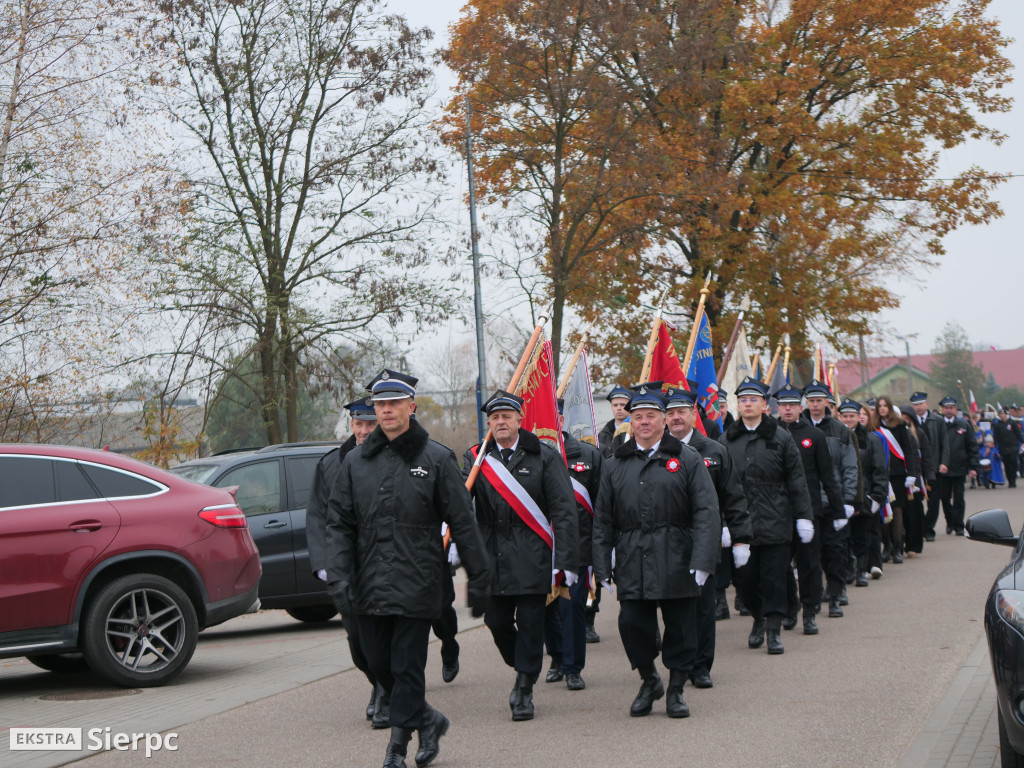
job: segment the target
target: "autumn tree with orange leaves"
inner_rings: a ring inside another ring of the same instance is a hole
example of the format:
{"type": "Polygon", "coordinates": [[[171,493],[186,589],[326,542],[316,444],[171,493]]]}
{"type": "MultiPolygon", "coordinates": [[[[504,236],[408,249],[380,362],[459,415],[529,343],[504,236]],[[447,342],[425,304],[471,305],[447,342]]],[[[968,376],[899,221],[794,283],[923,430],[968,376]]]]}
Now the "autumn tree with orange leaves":
{"type": "MultiPolygon", "coordinates": [[[[896,281],[943,255],[942,237],[960,225],[984,223],[1001,214],[990,193],[1004,176],[974,166],[948,179],[937,178],[941,153],[974,138],[999,142],[1003,137],[983,124],[984,115],[1009,109],[999,89],[1009,81],[1006,39],[985,12],[988,0],[825,0],[627,3],[597,0],[582,4],[588,22],[571,35],[546,37],[508,20],[527,17],[545,3],[473,3],[454,30],[448,56],[460,74],[462,90],[492,98],[486,108],[496,123],[534,110],[529,99],[493,99],[489,78],[500,76],[507,92],[522,78],[518,66],[501,66],[506,57],[539,61],[577,37],[603,99],[572,126],[592,139],[576,148],[594,163],[601,156],[608,179],[641,174],[648,195],[629,212],[644,219],[632,251],[596,248],[591,258],[602,270],[583,269],[567,301],[577,311],[616,333],[605,333],[607,353],[636,333],[636,313],[622,312],[622,304],[635,308],[654,283],[686,285],[672,296],[685,312],[694,305],[706,271],[718,275],[706,308],[713,326],[729,328],[743,295],[752,297],[748,326],[773,337],[790,331],[797,351],[812,333],[840,346],[855,333],[867,331],[872,315],[896,304],[896,281]],[[609,142],[593,127],[607,124],[610,104],[629,133],[609,142]]],[[[536,154],[553,153],[557,145],[539,134],[510,131],[490,137],[488,153],[511,158],[540,142],[536,154]]],[[[491,200],[515,201],[524,196],[513,173],[503,170],[486,177],[491,200]]],[[[715,334],[720,345],[729,332],[715,334]]]]}

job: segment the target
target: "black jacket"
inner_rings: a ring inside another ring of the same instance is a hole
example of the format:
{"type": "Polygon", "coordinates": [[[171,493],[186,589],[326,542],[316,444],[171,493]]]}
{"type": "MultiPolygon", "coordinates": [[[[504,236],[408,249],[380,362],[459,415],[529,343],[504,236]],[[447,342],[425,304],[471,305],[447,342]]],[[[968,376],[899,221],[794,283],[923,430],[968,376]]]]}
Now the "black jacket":
{"type": "MultiPolygon", "coordinates": [[[[494,565],[493,594],[505,596],[549,593],[551,587],[552,569],[574,571],[578,566],[578,529],[576,503],[564,462],[558,452],[546,446],[531,432],[520,429],[517,448],[508,462],[507,469],[537,504],[548,520],[553,530],[554,555],[543,539],[529,527],[500,495],[482,473],[478,475],[472,490],[477,522],[494,565]]],[[[472,450],[467,450],[464,456],[464,472],[467,476],[474,461],[472,450]]],[[[500,461],[499,447],[493,442],[488,451],[500,461]]]]}
{"type": "Polygon", "coordinates": [[[733,543],[750,543],[752,536],[750,516],[739,477],[735,470],[730,454],[720,443],[701,434],[696,430],[692,430],[688,444],[702,456],[716,490],[723,527],[729,527],[730,537],[733,543]]]}
{"type": "Polygon", "coordinates": [[[927,411],[924,423],[914,414],[918,432],[925,432],[929,445],[929,456],[924,465],[922,471],[927,482],[934,482],[937,475],[941,457],[943,455],[945,439],[945,432],[942,418],[931,411],[927,411]]]}
{"type": "Polygon", "coordinates": [[[853,432],[857,444],[861,453],[861,464],[863,473],[864,503],[857,511],[861,513],[871,513],[871,501],[877,502],[880,506],[885,504],[888,500],[889,478],[888,469],[886,465],[886,454],[888,450],[882,438],[874,432],[869,432],[862,424],[857,424],[853,432]]]}
{"type": "MultiPolygon", "coordinates": [[[[563,438],[568,469],[571,477],[581,484],[589,494],[591,507],[596,504],[599,491],[602,466],[602,455],[600,450],[590,443],[578,440],[564,431],[563,438]]],[[[573,570],[582,577],[584,570],[592,565],[592,545],[593,513],[577,500],[576,504],[579,536],[578,545],[578,567],[573,570]]]]}
{"type": "Polygon", "coordinates": [[[800,455],[790,434],[779,427],[774,419],[764,416],[755,431],[748,430],[740,418],[726,430],[720,441],[729,451],[734,465],[740,476],[752,522],[754,545],[791,543],[796,519],[812,519],[813,514],[800,455]]]}
{"type": "Polygon", "coordinates": [[[349,582],[354,612],[363,614],[433,619],[441,615],[446,574],[448,567],[441,532],[441,522],[447,523],[471,581],[482,588],[490,581],[490,565],[481,536],[473,520],[471,502],[452,450],[433,440],[415,419],[406,432],[389,441],[378,425],[363,444],[353,449],[343,462],[328,504],[327,542],[329,591],[335,596],[344,582],[349,582]]]}
{"type": "Polygon", "coordinates": [[[340,446],[324,454],[316,466],[306,511],[306,533],[311,571],[315,574],[318,570],[327,568],[326,541],[326,529],[328,513],[328,502],[345,457],[357,445],[353,434],[340,446]]]}
{"type": "Polygon", "coordinates": [[[601,453],[606,458],[611,456],[613,450],[612,443],[616,429],[615,419],[613,418],[606,423],[601,429],[598,434],[598,442],[601,453]]]}
{"type": "MultiPolygon", "coordinates": [[[[808,423],[822,431],[828,440],[828,446],[834,470],[844,504],[854,505],[863,494],[859,452],[853,444],[852,435],[846,426],[826,413],[818,424],[813,423],[809,410],[804,410],[804,416],[808,423]]],[[[828,501],[822,493],[822,502],[828,501]]]]}
{"type": "Polygon", "coordinates": [[[611,460],[605,462],[595,516],[593,546],[595,574],[598,581],[614,578],[618,600],[664,600],[698,596],[699,589],[690,570],[715,571],[721,548],[721,524],[716,493],[709,474],[698,452],[666,433],[662,438],[659,449],[650,457],[638,450],[635,440],[631,439],[616,449],[611,460]],[[614,547],[616,563],[612,570],[611,555],[614,547]]]}
{"type": "Polygon", "coordinates": [[[1001,455],[1005,456],[1018,453],[1021,444],[1014,423],[1008,419],[1006,422],[998,419],[993,422],[992,427],[993,435],[997,446],[1001,455]]]}
{"type": "Polygon", "coordinates": [[[948,466],[947,476],[952,477],[964,476],[971,470],[977,471],[979,467],[979,452],[973,428],[964,420],[954,416],[951,424],[944,421],[942,425],[945,435],[945,450],[939,462],[948,466]]]}
{"type": "Polygon", "coordinates": [[[779,419],[780,426],[790,433],[800,453],[811,504],[816,517],[823,517],[829,521],[846,517],[843,508],[844,499],[837,480],[832,457],[829,447],[829,439],[821,429],[812,425],[802,417],[790,424],[779,419]],[[822,496],[827,500],[827,505],[823,505],[822,496]]]}

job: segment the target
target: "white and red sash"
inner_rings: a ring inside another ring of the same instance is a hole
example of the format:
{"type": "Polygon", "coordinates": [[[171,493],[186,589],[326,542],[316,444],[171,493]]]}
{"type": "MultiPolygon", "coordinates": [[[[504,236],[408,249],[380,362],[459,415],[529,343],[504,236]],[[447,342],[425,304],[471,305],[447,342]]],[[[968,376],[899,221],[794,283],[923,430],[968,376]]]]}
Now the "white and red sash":
{"type": "Polygon", "coordinates": [[[904,463],[906,467],[906,459],[902,448],[892,433],[884,427],[879,427],[877,432],[884,440],[890,452],[904,463]]]}
{"type": "MultiPolygon", "coordinates": [[[[551,524],[537,504],[501,461],[490,455],[485,455],[481,467],[481,471],[490,484],[526,525],[538,535],[549,548],[553,550],[553,533],[551,524]]],[[[478,446],[473,446],[472,452],[475,459],[478,453],[478,446]]]]}
{"type": "Polygon", "coordinates": [[[570,477],[571,483],[573,488],[576,501],[587,510],[592,518],[594,515],[593,504],[591,498],[587,489],[584,485],[574,478],[570,477]]]}

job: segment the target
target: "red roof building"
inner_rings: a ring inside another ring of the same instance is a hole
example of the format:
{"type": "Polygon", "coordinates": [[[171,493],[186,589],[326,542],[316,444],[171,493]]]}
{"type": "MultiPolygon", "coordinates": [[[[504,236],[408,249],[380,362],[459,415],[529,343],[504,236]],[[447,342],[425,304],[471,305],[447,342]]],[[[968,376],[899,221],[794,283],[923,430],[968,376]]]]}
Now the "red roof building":
{"type": "MultiPolygon", "coordinates": [[[[862,370],[861,360],[853,358],[840,361],[836,364],[836,373],[839,383],[839,392],[861,391],[865,382],[871,383],[876,377],[894,367],[905,369],[908,358],[904,355],[867,358],[862,370]]],[[[999,387],[1014,387],[1024,390],[1024,348],[1007,350],[990,350],[973,352],[974,362],[982,367],[984,377],[991,373],[999,387]]],[[[934,355],[910,355],[910,365],[917,372],[930,375],[934,355]]]]}

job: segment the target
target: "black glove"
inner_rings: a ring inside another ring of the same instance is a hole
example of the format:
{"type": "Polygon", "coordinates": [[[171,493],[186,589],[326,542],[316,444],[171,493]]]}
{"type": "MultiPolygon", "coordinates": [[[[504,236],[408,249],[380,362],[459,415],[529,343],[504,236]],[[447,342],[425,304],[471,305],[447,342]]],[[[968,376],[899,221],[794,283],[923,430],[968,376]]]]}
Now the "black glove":
{"type": "Polygon", "coordinates": [[[472,617],[478,618],[484,615],[490,600],[490,580],[489,576],[484,579],[471,579],[467,584],[467,603],[470,609],[472,617]]]}
{"type": "Polygon", "coordinates": [[[347,615],[351,613],[353,602],[353,597],[351,585],[348,581],[341,581],[328,584],[328,590],[337,609],[343,615],[347,615]]]}

